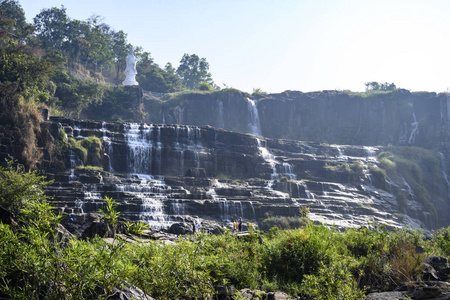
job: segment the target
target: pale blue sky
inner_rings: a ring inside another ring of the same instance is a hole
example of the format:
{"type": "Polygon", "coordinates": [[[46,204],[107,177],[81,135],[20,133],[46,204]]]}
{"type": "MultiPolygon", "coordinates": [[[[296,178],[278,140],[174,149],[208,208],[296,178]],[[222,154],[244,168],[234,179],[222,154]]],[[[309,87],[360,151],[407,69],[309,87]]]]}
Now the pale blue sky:
{"type": "Polygon", "coordinates": [[[19,0],[29,21],[44,8],[66,6],[68,17],[85,20],[93,14],[104,16],[104,21],[113,28],[127,33],[129,42],[136,46],[142,46],[161,67],[170,62],[177,68],[183,53],[196,54],[207,59],[214,81],[222,88],[223,84],[248,92],[256,88],[269,92],[281,92],[285,90],[299,90],[303,92],[332,89],[350,89],[356,91],[364,90],[364,83],[369,81],[394,82],[397,86],[416,91],[422,90],[440,92],[450,88],[450,0],[375,0],[298,0],[260,1],[252,0],[205,0],[201,1],[187,0],[107,0],[19,0]]]}

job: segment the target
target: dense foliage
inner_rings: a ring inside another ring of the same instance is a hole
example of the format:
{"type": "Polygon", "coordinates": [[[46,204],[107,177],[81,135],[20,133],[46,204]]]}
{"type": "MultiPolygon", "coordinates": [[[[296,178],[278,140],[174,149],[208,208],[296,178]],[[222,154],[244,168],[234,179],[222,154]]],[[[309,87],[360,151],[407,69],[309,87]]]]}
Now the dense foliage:
{"type": "Polygon", "coordinates": [[[205,58],[199,58],[196,54],[184,55],[180,62],[180,66],[176,69],[169,63],[163,68],[158,66],[147,52],[140,47],[131,45],[127,40],[127,34],[120,30],[116,31],[102,21],[101,16],[93,15],[85,21],[73,19],[68,16],[64,6],[41,9],[40,13],[34,17],[33,24],[26,23],[25,14],[17,0],[0,0],[0,83],[15,83],[18,92],[39,103],[45,103],[50,109],[53,115],[63,115],[71,117],[92,117],[94,111],[105,111],[104,115],[96,117],[105,120],[129,120],[140,121],[140,116],[130,110],[137,110],[139,97],[133,89],[123,89],[120,84],[124,78],[125,58],[128,54],[130,48],[134,48],[137,59],[137,80],[143,90],[161,93],[177,92],[187,89],[198,89],[209,90],[214,85],[209,69],[209,65],[205,58]],[[133,104],[128,100],[134,98],[133,104]]]}
{"type": "MultiPolygon", "coordinates": [[[[98,238],[83,240],[75,236],[71,237],[62,234],[60,222],[61,217],[54,214],[41,189],[46,183],[35,173],[29,173],[10,162],[9,167],[0,169],[0,183],[1,205],[17,212],[16,217],[17,223],[0,223],[0,298],[10,297],[16,299],[82,299],[105,298],[113,294],[116,288],[135,286],[157,299],[182,299],[207,298],[214,294],[216,285],[234,285],[237,289],[246,288],[259,289],[267,291],[283,290],[293,295],[301,295],[315,299],[363,299],[366,292],[391,289],[401,283],[420,279],[423,258],[428,255],[450,255],[450,228],[438,230],[432,239],[425,239],[421,232],[402,230],[391,232],[372,224],[358,229],[349,229],[344,232],[311,223],[304,211],[301,228],[284,230],[274,227],[267,233],[253,231],[247,236],[239,237],[229,231],[221,235],[196,234],[179,238],[176,242],[167,244],[156,241],[136,239],[134,243],[126,242],[119,234],[109,241],[98,238]],[[424,253],[416,252],[416,247],[423,247],[424,253]]],[[[114,201],[106,198],[103,213],[103,220],[113,226],[117,222],[114,201]]],[[[133,231],[140,234],[141,228],[133,231]]],[[[235,298],[240,298],[237,291],[235,298]]]]}

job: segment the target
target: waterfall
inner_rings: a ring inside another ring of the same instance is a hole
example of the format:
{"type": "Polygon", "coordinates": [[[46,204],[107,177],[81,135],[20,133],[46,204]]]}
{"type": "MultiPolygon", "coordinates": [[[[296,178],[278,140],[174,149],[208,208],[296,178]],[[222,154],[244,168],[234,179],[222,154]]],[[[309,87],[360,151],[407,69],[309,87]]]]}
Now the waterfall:
{"type": "Polygon", "coordinates": [[[290,179],[295,180],[297,178],[296,174],[293,173],[293,168],[292,164],[285,162],[283,162],[282,165],[282,170],[281,172],[283,176],[287,176],[290,179]]]}
{"type": "Polygon", "coordinates": [[[441,165],[442,175],[446,183],[447,187],[447,192],[449,199],[450,197],[450,183],[447,172],[446,171],[446,163],[444,154],[440,152],[439,154],[440,154],[441,165]]]}
{"type": "Polygon", "coordinates": [[[402,177],[403,184],[407,189],[409,195],[411,199],[414,199],[415,197],[415,195],[411,187],[402,175],[401,179],[402,177]]]}
{"type": "Polygon", "coordinates": [[[271,180],[273,180],[278,179],[279,175],[278,176],[276,165],[277,163],[273,154],[271,154],[267,148],[262,146],[261,141],[259,138],[257,138],[258,148],[263,159],[270,165],[272,169],[271,180]]]}
{"type": "Polygon", "coordinates": [[[375,147],[371,147],[365,146],[363,148],[366,153],[366,161],[374,163],[377,163],[378,161],[376,157],[376,151],[379,150],[375,147]]]}
{"type": "Polygon", "coordinates": [[[338,153],[338,156],[336,156],[340,159],[339,160],[344,162],[348,162],[348,156],[345,155],[341,147],[339,146],[335,146],[336,149],[338,153]]]}
{"type": "Polygon", "coordinates": [[[223,103],[221,100],[217,99],[216,102],[217,108],[217,112],[218,116],[217,121],[218,126],[216,127],[220,128],[225,129],[224,120],[223,103]]]}
{"type": "Polygon", "coordinates": [[[252,201],[249,201],[250,206],[252,211],[252,216],[255,223],[256,223],[256,214],[255,209],[253,205],[252,201]]]}
{"type": "Polygon", "coordinates": [[[191,151],[194,155],[194,161],[195,167],[199,168],[201,162],[200,157],[200,153],[204,152],[204,148],[201,144],[201,131],[199,127],[187,127],[187,137],[188,139],[187,144],[188,142],[187,150],[191,151]]]}
{"type": "Polygon", "coordinates": [[[114,172],[112,165],[113,148],[111,145],[111,140],[107,135],[106,122],[102,122],[102,126],[101,130],[102,134],[102,138],[101,138],[103,146],[109,158],[109,172],[114,172]]]}
{"type": "Polygon", "coordinates": [[[152,136],[153,126],[144,125],[140,125],[135,123],[125,124],[126,132],[127,143],[128,157],[128,161],[129,173],[136,174],[152,174],[152,157],[153,149],[152,136]]]}
{"type": "Polygon", "coordinates": [[[139,213],[139,219],[148,224],[153,228],[157,229],[168,228],[170,224],[169,216],[164,211],[164,206],[163,202],[167,199],[167,195],[170,191],[169,187],[165,184],[164,180],[160,178],[155,178],[158,176],[138,175],[138,181],[130,184],[119,184],[115,186],[117,191],[125,193],[141,202],[141,210],[139,213]]]}
{"type": "Polygon", "coordinates": [[[413,122],[411,124],[411,132],[410,136],[408,140],[408,144],[414,144],[415,142],[416,137],[418,133],[418,128],[419,124],[416,118],[415,112],[413,110],[413,122]]]}
{"type": "Polygon", "coordinates": [[[248,126],[249,133],[250,133],[256,136],[262,136],[261,126],[256,101],[248,98],[246,98],[247,102],[248,110],[249,121],[248,126]]]}
{"type": "Polygon", "coordinates": [[[83,163],[73,150],[69,150],[69,158],[70,166],[69,173],[70,171],[69,178],[69,183],[70,183],[77,180],[78,178],[75,174],[76,167],[78,166],[82,166],[83,164],[83,163]]]}
{"type": "Polygon", "coordinates": [[[161,174],[161,160],[162,162],[161,153],[162,146],[161,139],[161,127],[159,126],[157,126],[156,135],[156,156],[157,168],[158,168],[157,172],[159,172],[156,174],[161,174]]]}

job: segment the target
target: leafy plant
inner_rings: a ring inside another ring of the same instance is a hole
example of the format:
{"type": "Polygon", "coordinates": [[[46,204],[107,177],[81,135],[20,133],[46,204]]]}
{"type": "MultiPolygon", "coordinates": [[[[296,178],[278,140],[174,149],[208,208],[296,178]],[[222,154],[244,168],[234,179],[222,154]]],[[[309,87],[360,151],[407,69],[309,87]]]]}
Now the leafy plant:
{"type": "Polygon", "coordinates": [[[104,215],[100,217],[103,219],[104,220],[114,228],[115,225],[119,217],[120,213],[116,209],[117,205],[113,199],[107,196],[106,196],[102,199],[104,203],[104,209],[99,209],[99,212],[104,215]]]}
{"type": "Polygon", "coordinates": [[[149,229],[149,225],[142,222],[132,222],[127,221],[125,224],[126,231],[132,234],[137,235],[142,235],[144,230],[149,229]]]}

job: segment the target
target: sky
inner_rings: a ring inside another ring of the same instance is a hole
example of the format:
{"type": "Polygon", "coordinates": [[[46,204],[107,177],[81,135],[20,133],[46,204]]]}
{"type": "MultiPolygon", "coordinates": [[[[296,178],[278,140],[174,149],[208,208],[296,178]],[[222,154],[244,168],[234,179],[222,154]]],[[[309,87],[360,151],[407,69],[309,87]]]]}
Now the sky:
{"type": "Polygon", "coordinates": [[[128,41],[134,46],[142,46],[162,68],[168,62],[177,67],[184,53],[194,54],[207,59],[214,82],[221,88],[230,87],[251,93],[255,88],[270,93],[279,93],[289,89],[305,92],[324,90],[342,90],[363,91],[367,82],[373,81],[394,83],[399,87],[414,91],[443,92],[450,88],[450,0],[291,0],[78,0],[19,0],[29,22],[44,8],[65,6],[67,15],[72,19],[85,20],[94,14],[102,16],[104,22],[116,30],[123,30],[128,36],[128,41]]]}

